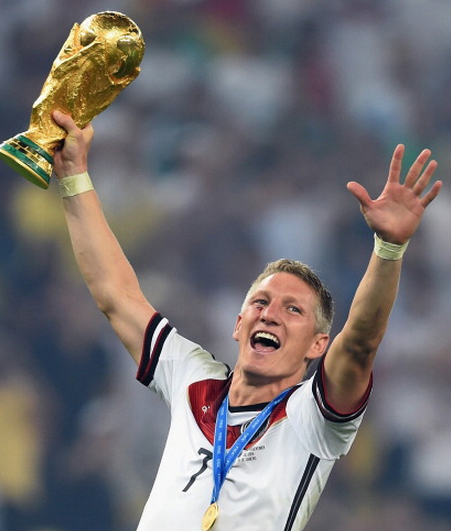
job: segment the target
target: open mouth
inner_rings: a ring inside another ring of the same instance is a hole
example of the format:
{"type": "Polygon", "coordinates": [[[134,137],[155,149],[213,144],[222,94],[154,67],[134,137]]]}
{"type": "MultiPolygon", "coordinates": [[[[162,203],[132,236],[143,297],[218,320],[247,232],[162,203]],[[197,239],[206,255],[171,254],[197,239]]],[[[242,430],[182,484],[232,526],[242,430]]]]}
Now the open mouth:
{"type": "Polygon", "coordinates": [[[272,352],[276,350],[280,347],[280,341],[275,335],[268,332],[258,331],[251,338],[251,344],[252,348],[259,352],[272,352]]]}

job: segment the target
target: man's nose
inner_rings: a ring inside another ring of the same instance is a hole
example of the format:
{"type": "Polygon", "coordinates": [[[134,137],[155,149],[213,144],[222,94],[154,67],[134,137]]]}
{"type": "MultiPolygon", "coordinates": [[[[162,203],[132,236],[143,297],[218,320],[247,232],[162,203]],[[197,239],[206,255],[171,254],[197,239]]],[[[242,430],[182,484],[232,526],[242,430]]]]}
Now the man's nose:
{"type": "Polygon", "coordinates": [[[266,305],[262,312],[260,317],[262,321],[268,324],[278,324],[280,317],[280,310],[275,302],[271,302],[266,305]]]}

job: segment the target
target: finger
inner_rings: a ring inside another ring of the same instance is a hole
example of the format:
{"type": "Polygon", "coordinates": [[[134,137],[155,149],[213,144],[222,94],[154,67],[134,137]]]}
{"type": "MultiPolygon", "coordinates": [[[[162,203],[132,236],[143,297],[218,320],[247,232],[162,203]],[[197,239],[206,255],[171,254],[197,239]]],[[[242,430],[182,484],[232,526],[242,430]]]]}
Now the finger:
{"type": "Polygon", "coordinates": [[[413,187],[414,192],[419,196],[423,192],[429,183],[431,178],[433,175],[438,165],[438,164],[435,160],[431,160],[424,171],[420,176],[415,183],[413,187]]]}
{"type": "Polygon", "coordinates": [[[442,187],[442,181],[439,181],[435,182],[431,189],[425,195],[421,200],[421,205],[425,208],[437,197],[442,187]]]}
{"type": "MultiPolygon", "coordinates": [[[[93,127],[91,123],[89,123],[82,129],[79,128],[71,116],[55,109],[52,113],[52,116],[55,122],[67,132],[69,141],[72,137],[74,139],[78,138],[79,139],[83,138],[85,142],[89,145],[92,140],[94,135],[94,131],[93,127]]],[[[62,142],[61,147],[63,146],[65,142],[62,142]]]]}
{"type": "Polygon", "coordinates": [[[81,131],[85,140],[88,144],[90,144],[94,136],[94,128],[92,124],[90,123],[88,123],[81,131]]]}
{"type": "Polygon", "coordinates": [[[405,182],[405,186],[412,188],[415,184],[418,178],[422,171],[424,166],[431,155],[431,151],[428,149],[424,149],[420,154],[412,165],[406,177],[405,182]]]}
{"type": "Polygon", "coordinates": [[[54,110],[52,113],[52,116],[55,122],[61,127],[66,130],[69,135],[73,131],[77,129],[77,126],[71,116],[62,112],[58,110],[54,110]]]}
{"type": "Polygon", "coordinates": [[[354,195],[361,205],[362,208],[369,206],[372,201],[367,191],[363,186],[356,182],[352,181],[347,184],[347,189],[354,195]]]}
{"type": "Polygon", "coordinates": [[[395,149],[393,153],[389,169],[388,182],[397,183],[399,182],[402,166],[402,162],[404,155],[405,151],[405,147],[403,144],[399,144],[395,149]]]}

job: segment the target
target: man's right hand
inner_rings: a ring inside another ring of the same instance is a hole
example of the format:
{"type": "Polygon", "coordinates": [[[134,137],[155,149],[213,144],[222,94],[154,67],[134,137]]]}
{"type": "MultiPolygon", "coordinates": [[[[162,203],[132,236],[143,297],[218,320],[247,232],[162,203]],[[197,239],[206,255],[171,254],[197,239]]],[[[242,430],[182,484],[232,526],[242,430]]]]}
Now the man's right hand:
{"type": "Polygon", "coordinates": [[[68,176],[75,175],[87,171],[87,161],[89,149],[94,135],[94,129],[90,123],[82,129],[78,128],[71,116],[56,110],[52,113],[53,120],[68,133],[61,148],[56,151],[54,155],[54,170],[55,174],[58,179],[68,176]]]}

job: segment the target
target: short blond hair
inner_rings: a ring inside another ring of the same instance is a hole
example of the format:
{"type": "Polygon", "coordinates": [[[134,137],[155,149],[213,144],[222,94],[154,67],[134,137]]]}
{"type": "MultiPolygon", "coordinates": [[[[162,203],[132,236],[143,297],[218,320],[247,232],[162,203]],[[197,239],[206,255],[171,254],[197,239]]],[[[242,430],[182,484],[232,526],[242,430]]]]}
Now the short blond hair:
{"type": "Polygon", "coordinates": [[[322,333],[329,334],[332,327],[334,312],[334,301],[329,291],[313,270],[307,265],[299,261],[287,259],[279,259],[279,260],[268,263],[260,275],[254,280],[249,289],[244,300],[242,310],[249,299],[256,290],[259,284],[266,278],[276,273],[284,272],[294,275],[312,288],[317,297],[317,303],[315,307],[316,333],[322,333]]]}

